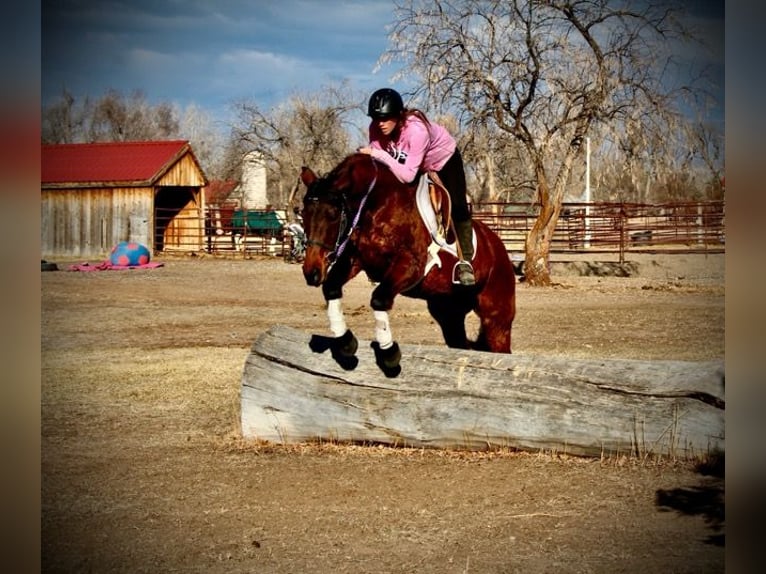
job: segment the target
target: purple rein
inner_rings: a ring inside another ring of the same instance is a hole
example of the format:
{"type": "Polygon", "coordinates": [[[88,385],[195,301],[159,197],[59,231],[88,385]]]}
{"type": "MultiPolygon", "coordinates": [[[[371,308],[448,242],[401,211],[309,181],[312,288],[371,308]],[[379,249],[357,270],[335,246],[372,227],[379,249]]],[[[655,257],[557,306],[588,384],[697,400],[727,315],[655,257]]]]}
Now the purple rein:
{"type": "Polygon", "coordinates": [[[374,159],[372,159],[372,163],[375,170],[375,174],[368,187],[366,194],[363,196],[353,220],[342,241],[339,239],[343,233],[343,225],[339,231],[339,235],[335,250],[327,255],[327,259],[331,259],[331,265],[341,256],[347,245],[353,232],[356,228],[359,222],[360,217],[366,202],[377,181],[377,165],[374,159]]]}

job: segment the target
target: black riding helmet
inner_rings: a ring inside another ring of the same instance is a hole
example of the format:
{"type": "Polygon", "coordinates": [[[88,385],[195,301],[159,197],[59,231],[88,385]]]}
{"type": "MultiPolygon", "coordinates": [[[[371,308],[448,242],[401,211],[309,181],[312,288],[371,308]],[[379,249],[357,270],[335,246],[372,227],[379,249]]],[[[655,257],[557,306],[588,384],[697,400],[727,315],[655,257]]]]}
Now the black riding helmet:
{"type": "Polygon", "coordinates": [[[402,97],[398,92],[390,88],[384,88],[376,91],[370,96],[368,107],[368,116],[376,120],[383,119],[389,117],[398,117],[404,108],[402,97]]]}

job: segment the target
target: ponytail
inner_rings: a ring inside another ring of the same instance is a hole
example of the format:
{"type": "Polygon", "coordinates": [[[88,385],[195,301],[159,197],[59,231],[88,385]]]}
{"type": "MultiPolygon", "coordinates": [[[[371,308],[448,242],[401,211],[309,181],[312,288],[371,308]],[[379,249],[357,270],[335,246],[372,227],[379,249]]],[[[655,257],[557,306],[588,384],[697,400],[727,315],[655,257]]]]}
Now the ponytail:
{"type": "Polygon", "coordinates": [[[425,123],[427,127],[430,127],[430,122],[427,117],[425,113],[418,109],[405,109],[403,113],[404,118],[410,116],[414,116],[418,118],[425,123]]]}

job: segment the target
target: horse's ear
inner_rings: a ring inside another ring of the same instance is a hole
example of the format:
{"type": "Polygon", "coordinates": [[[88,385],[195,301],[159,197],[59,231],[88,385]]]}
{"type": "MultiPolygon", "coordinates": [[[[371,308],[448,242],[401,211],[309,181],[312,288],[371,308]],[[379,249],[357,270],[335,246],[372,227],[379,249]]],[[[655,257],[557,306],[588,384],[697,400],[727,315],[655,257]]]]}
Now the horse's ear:
{"type": "Polygon", "coordinates": [[[302,166],[301,171],[300,178],[306,187],[308,187],[318,179],[317,175],[307,166],[302,166]]]}

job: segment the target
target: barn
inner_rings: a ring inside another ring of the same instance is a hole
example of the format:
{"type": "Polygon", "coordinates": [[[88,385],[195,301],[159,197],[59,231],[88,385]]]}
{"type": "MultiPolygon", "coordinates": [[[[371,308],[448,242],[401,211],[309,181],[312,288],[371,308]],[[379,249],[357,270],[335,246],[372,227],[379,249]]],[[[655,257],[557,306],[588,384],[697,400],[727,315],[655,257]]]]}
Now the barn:
{"type": "Polygon", "coordinates": [[[205,238],[203,188],[208,182],[188,142],[183,140],[154,141],[43,145],[41,156],[41,243],[42,257],[93,257],[107,255],[112,247],[122,241],[134,241],[144,244],[154,253],[166,251],[198,251],[203,249],[205,238]]]}

